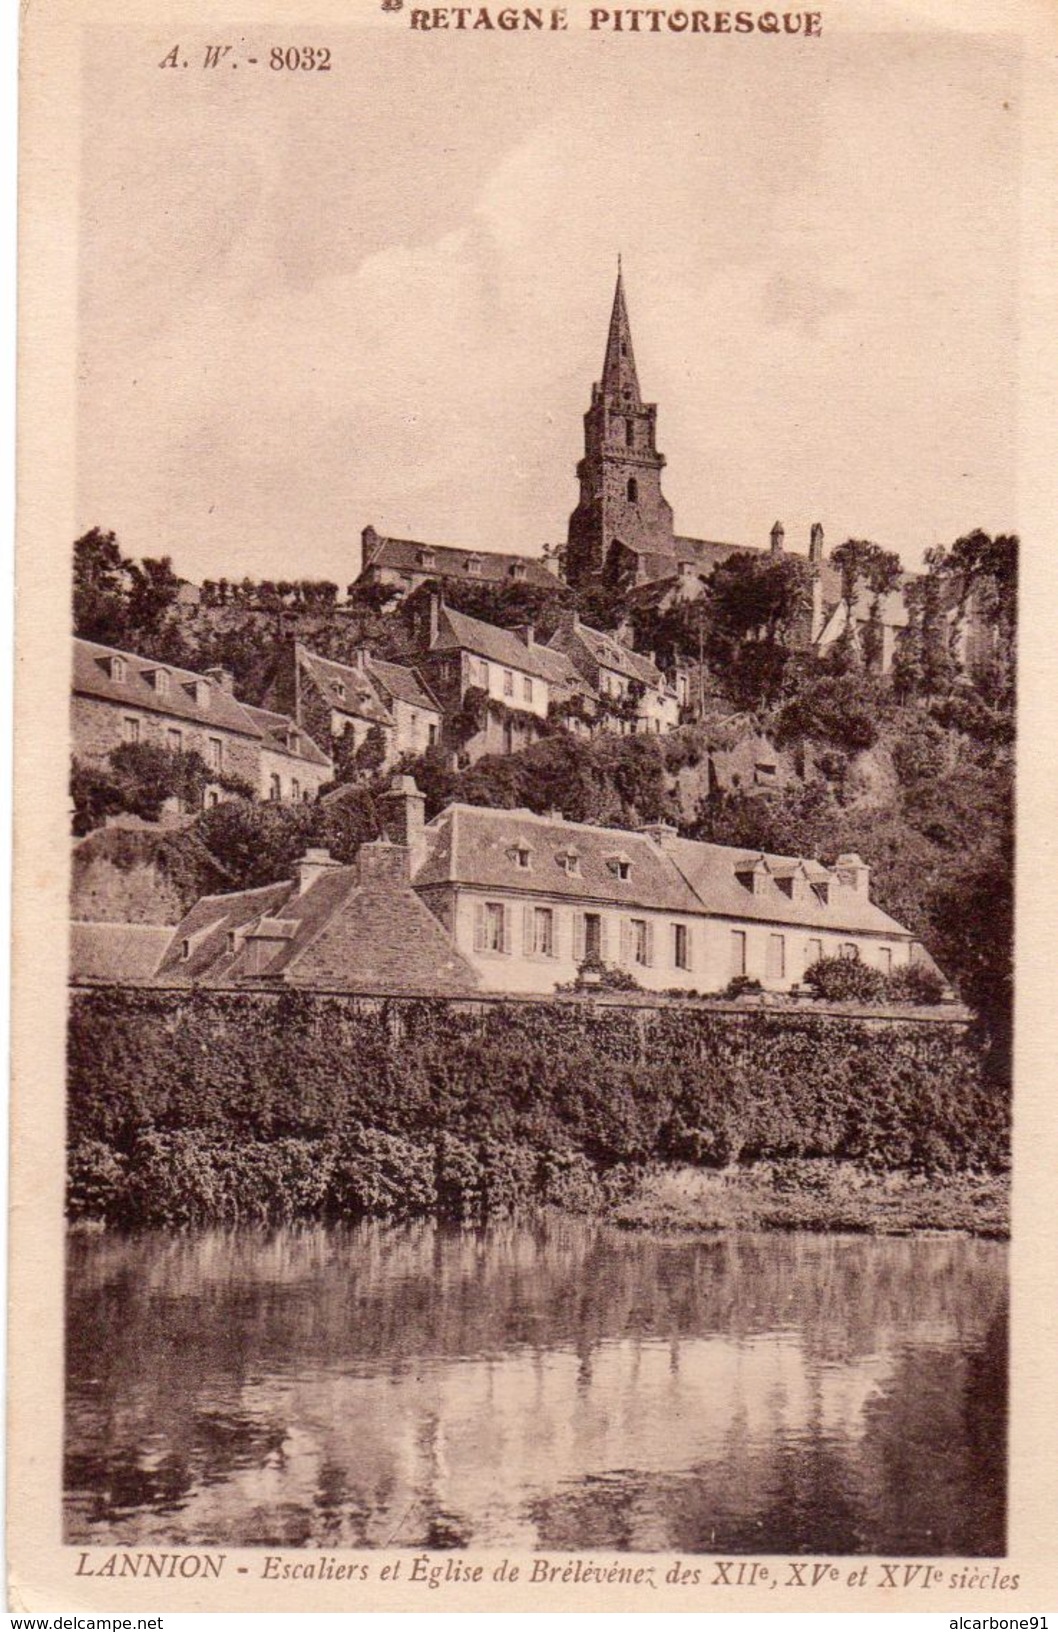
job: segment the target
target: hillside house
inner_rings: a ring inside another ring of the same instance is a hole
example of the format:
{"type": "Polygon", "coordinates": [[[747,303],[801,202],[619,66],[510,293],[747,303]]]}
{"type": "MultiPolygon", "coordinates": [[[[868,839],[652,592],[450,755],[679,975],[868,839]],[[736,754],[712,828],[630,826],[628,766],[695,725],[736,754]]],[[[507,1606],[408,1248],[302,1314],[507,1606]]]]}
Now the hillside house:
{"type": "Polygon", "coordinates": [[[384,764],[390,764],[404,753],[420,754],[440,740],[443,719],[440,705],[415,669],[377,659],[365,651],[357,651],[349,664],[321,656],[299,642],[289,642],[281,652],[267,690],[267,700],[289,712],[298,725],[321,749],[332,752],[336,744],[351,732],[353,745],[359,749],[373,726],[381,732],[384,746],[384,764]]]}
{"type": "MultiPolygon", "coordinates": [[[[80,639],[74,639],[71,714],[72,751],[81,761],[102,762],[121,744],[140,744],[179,753],[197,753],[218,778],[237,778],[254,790],[259,798],[314,798],[320,786],[331,779],[334,771],[328,756],[298,731],[291,717],[253,708],[235,698],[232,676],[219,667],[201,674],[80,639]]],[[[221,781],[206,790],[206,803],[215,803],[225,796],[221,781]]]]}
{"type": "Polygon", "coordinates": [[[436,595],[429,595],[418,608],[412,625],[414,641],[421,654],[416,661],[431,691],[439,700],[445,715],[445,743],[468,764],[490,753],[513,753],[543,736],[553,699],[569,696],[569,671],[536,639],[532,625],[513,631],[494,626],[444,606],[436,595]]]}
{"type": "Polygon", "coordinates": [[[678,692],[649,656],[636,652],[613,636],[583,624],[575,613],[566,613],[548,646],[566,656],[598,700],[598,721],[602,728],[624,734],[644,733],[663,734],[673,730],[679,722],[680,702],[678,692]]]}
{"type": "Polygon", "coordinates": [[[357,585],[379,585],[392,589],[401,600],[424,583],[479,582],[496,585],[525,583],[545,588],[555,588],[556,576],[544,559],[507,553],[429,544],[416,541],[382,536],[369,524],[362,532],[362,566],[357,585]]]}

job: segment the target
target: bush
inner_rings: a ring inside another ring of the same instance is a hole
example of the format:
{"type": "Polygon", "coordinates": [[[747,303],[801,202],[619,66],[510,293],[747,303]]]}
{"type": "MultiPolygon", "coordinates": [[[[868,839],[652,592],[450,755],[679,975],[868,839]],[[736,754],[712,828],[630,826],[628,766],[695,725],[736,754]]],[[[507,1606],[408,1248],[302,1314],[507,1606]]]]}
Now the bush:
{"type": "Polygon", "coordinates": [[[584,959],[579,966],[576,979],[572,982],[556,986],[556,992],[567,993],[596,992],[600,991],[617,992],[639,992],[642,988],[631,972],[622,968],[608,965],[599,959],[584,959]]]}
{"type": "Polygon", "coordinates": [[[880,971],[871,968],[857,958],[834,957],[820,959],[805,971],[804,982],[818,999],[830,1001],[852,1001],[866,1003],[884,1002],[887,994],[885,978],[880,971]]]}
{"type": "MultiPolygon", "coordinates": [[[[462,1003],[409,999],[381,1002],[317,994],[98,988],[73,994],[69,1033],[70,1216],[166,1227],[205,1221],[430,1213],[475,1219],[544,1199],[588,1207],[609,1173],[663,1157],[722,1165],[743,1156],[839,1157],[894,1167],[1003,1167],[1007,1160],[1009,1097],[982,1074],[980,1054],[963,1024],[826,1015],[810,1008],[721,1010],[707,1005],[462,1003]]],[[[881,975],[853,961],[827,960],[847,983],[881,975]]]]}
{"type": "Polygon", "coordinates": [[[732,978],[723,994],[725,1000],[735,1000],[743,996],[762,993],[763,989],[762,984],[759,979],[741,974],[732,978]]]}
{"type": "Polygon", "coordinates": [[[854,671],[845,674],[824,676],[807,684],[783,709],[778,722],[778,739],[781,745],[802,737],[818,738],[853,753],[871,748],[877,740],[879,717],[884,708],[885,694],[875,679],[867,673],[854,671]]]}
{"type": "Polygon", "coordinates": [[[937,970],[926,964],[911,964],[893,972],[886,980],[888,1001],[895,1003],[904,1003],[928,1006],[939,1004],[943,999],[946,989],[945,982],[937,970]]]}

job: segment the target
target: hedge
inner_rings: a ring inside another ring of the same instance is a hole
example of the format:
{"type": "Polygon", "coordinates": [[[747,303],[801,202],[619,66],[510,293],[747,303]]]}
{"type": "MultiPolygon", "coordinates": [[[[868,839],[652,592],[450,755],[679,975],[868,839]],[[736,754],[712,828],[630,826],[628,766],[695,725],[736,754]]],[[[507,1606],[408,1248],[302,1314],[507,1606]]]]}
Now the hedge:
{"type": "Polygon", "coordinates": [[[722,1165],[739,1159],[792,1156],[848,1158],[883,1170],[1002,1170],[1007,1166],[1009,1106],[982,1078],[979,1056],[965,1027],[958,1023],[761,1011],[736,1013],[699,1008],[358,998],[345,995],[98,988],[73,993],[69,1028],[68,1133],[78,1172],[71,1206],[91,1216],[153,1216],[146,1195],[177,1167],[198,1216],[286,1212],[293,1193],[298,1214],[448,1210],[467,1217],[565,1186],[583,1199],[597,1176],[659,1158],[722,1165]]]}

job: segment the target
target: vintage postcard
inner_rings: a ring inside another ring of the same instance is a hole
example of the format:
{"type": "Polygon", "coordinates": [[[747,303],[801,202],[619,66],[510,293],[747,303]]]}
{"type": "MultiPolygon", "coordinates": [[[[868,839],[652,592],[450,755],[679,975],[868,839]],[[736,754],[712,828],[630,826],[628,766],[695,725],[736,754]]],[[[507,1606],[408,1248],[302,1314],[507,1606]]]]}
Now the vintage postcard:
{"type": "Polygon", "coordinates": [[[1054,1051],[1055,289],[1058,19],[1050,5],[822,0],[807,9],[266,0],[248,11],[225,0],[31,0],[22,35],[18,616],[8,1600],[14,1612],[430,1610],[943,1611],[971,1627],[1041,1627],[1058,1587],[1054,1051]]]}

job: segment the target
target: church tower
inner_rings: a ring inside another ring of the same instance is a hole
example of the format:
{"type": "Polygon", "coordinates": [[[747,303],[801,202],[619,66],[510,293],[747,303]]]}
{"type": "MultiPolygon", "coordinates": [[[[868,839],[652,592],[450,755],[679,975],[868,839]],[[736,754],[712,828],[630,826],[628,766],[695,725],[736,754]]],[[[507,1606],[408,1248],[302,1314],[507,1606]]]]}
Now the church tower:
{"type": "Polygon", "coordinates": [[[569,522],[564,574],[572,585],[585,583],[619,564],[626,569],[643,553],[674,555],[673,513],[661,490],[660,476],[666,460],[656,449],[656,405],[643,403],[640,393],[620,265],[620,260],[601,381],[593,385],[591,405],[584,417],[585,452],[577,467],[581,498],[569,522]]]}

